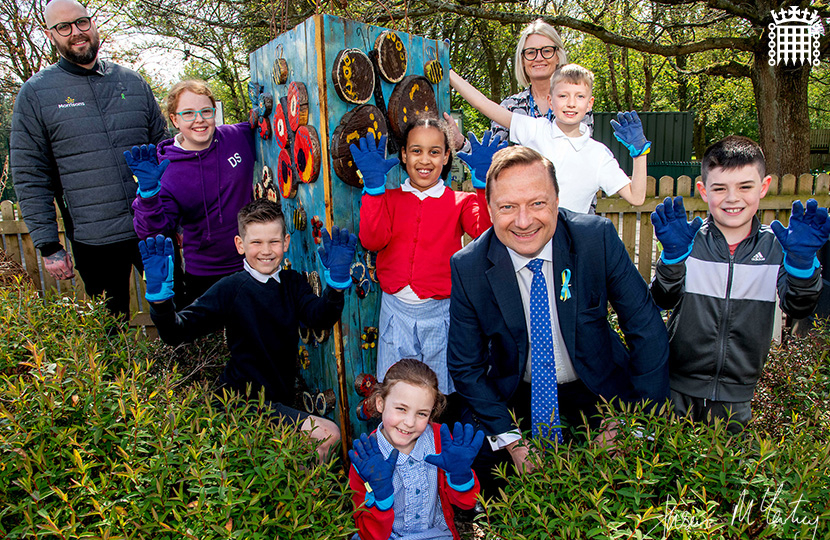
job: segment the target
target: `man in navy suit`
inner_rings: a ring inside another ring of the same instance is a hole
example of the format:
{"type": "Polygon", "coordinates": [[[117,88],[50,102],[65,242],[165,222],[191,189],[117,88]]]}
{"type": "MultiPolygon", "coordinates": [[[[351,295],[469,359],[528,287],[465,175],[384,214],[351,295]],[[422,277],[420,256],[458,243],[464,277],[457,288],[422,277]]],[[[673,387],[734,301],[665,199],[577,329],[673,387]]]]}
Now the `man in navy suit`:
{"type": "Polygon", "coordinates": [[[527,449],[510,413],[525,420],[519,428],[528,429],[531,408],[530,321],[529,295],[534,273],[526,266],[531,259],[541,258],[548,291],[558,396],[558,411],[567,438],[568,427],[582,424],[580,413],[584,412],[595,429],[600,423],[596,406],[601,397],[610,401],[615,398],[628,402],[648,399],[660,405],[669,397],[668,370],[668,341],[666,328],[644,282],[631,261],[612,223],[603,217],[575,213],[558,207],[558,186],[553,164],[533,150],[517,145],[497,152],[487,175],[486,194],[493,227],[453,256],[448,365],[457,389],[468,404],[473,419],[488,437],[475,467],[484,487],[494,463],[512,460],[520,472],[527,466],[527,449]],[[607,321],[607,302],[611,302],[625,336],[625,345],[607,321]]]}

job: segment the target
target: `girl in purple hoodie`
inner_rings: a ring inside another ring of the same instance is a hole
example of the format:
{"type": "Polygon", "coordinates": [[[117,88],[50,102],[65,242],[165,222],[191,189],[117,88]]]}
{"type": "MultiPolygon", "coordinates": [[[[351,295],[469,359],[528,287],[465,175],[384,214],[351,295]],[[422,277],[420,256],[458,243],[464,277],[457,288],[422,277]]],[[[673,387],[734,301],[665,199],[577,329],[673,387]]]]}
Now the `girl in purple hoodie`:
{"type": "Polygon", "coordinates": [[[243,259],[234,246],[234,238],[237,233],[237,212],[252,200],[253,169],[255,160],[254,133],[248,123],[216,126],[215,115],[216,102],[209,88],[203,81],[188,80],[177,83],[166,98],[166,107],[170,120],[181,133],[160,143],[157,150],[157,162],[151,145],[125,153],[128,164],[138,179],[139,191],[133,204],[135,231],[141,239],[160,234],[171,236],[181,229],[184,260],[183,306],[188,305],[218,280],[243,269],[243,259]]]}

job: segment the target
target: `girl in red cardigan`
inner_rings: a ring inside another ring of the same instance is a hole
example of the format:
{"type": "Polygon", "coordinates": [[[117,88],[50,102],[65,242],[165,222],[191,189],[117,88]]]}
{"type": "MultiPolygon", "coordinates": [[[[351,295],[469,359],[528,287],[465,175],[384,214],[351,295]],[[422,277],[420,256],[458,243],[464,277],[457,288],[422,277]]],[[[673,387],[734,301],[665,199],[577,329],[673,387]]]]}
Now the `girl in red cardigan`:
{"type": "MultiPolygon", "coordinates": [[[[446,348],[449,323],[449,301],[451,285],[450,257],[462,247],[461,240],[464,233],[476,238],[491,226],[484,193],[484,182],[474,178],[475,193],[456,192],[443,185],[452,162],[447,124],[442,120],[420,117],[406,128],[399,161],[393,158],[385,159],[386,138],[382,137],[378,146],[372,133],[359,141],[360,147],[351,144],[351,153],[363,177],[364,193],[361,202],[359,239],[366,250],[377,251],[377,277],[383,294],[380,314],[377,365],[378,380],[383,380],[388,369],[400,358],[415,358],[424,362],[437,373],[440,391],[450,395],[455,389],[446,366],[446,348]],[[409,175],[400,187],[386,189],[386,173],[399,162],[409,175]]],[[[485,156],[487,165],[500,142],[497,138],[492,146],[473,144],[473,157],[485,156]]]]}
{"type": "Polygon", "coordinates": [[[369,436],[365,434],[355,441],[349,454],[352,464],[349,474],[350,487],[354,492],[355,518],[361,540],[383,540],[413,536],[435,538],[460,539],[454,524],[452,505],[467,509],[473,508],[480,486],[471,466],[485,436],[482,431],[474,432],[473,426],[456,423],[452,437],[447,425],[433,424],[430,420],[444,407],[446,400],[438,389],[438,381],[434,372],[422,362],[406,358],[390,367],[383,383],[377,386],[373,395],[377,409],[382,415],[382,421],[376,432],[369,436]]]}

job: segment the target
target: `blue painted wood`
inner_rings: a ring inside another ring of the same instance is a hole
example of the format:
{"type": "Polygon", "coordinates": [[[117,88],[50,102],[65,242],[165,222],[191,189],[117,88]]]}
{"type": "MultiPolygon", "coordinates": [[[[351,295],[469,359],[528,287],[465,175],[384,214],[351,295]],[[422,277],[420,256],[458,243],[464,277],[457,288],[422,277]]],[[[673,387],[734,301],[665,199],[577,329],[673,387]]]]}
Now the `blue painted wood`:
{"type": "MultiPolygon", "coordinates": [[[[331,75],[335,57],[341,49],[357,48],[367,53],[372,50],[376,37],[386,29],[327,15],[313,17],[276,38],[250,55],[251,76],[278,100],[287,93],[288,84],[276,85],[272,75],[275,61],[282,55],[290,66],[288,82],[298,81],[306,84],[309,96],[309,123],[317,128],[323,146],[330,147],[332,135],[344,114],[356,107],[340,100],[332,85],[331,75]],[[318,60],[323,57],[322,77],[318,77],[318,60]],[[322,29],[322,43],[318,47],[317,30],[322,29]],[[321,129],[321,120],[327,120],[326,130],[321,129]]],[[[354,378],[361,373],[376,373],[376,348],[361,348],[364,327],[377,327],[381,291],[377,283],[373,283],[371,292],[363,299],[359,299],[353,287],[346,295],[344,311],[341,320],[341,343],[337,342],[334,334],[322,345],[309,344],[310,365],[302,374],[306,384],[314,390],[335,389],[339,405],[346,405],[350,429],[344,436],[354,436],[373,428],[357,418],[356,409],[362,399],[354,390],[354,378]],[[339,349],[343,353],[345,395],[341,395],[336,362],[339,349]]],[[[326,151],[317,183],[300,185],[296,198],[281,201],[288,221],[300,202],[307,212],[309,225],[305,231],[296,231],[289,222],[291,240],[287,258],[295,270],[324,272],[316,253],[317,247],[312,238],[311,220],[316,214],[327,226],[336,225],[358,233],[361,191],[342,182],[334,173],[330,157],[326,151]],[[331,197],[326,199],[327,182],[331,197]]],[[[449,112],[449,49],[446,43],[400,32],[396,32],[406,46],[408,54],[407,75],[416,74],[423,75],[425,63],[438,58],[444,69],[444,78],[434,88],[439,110],[449,112]]],[[[267,141],[258,140],[256,174],[260,174],[263,163],[273,167],[276,163],[280,144],[273,138],[267,141]]],[[[405,177],[404,169],[396,168],[387,176],[387,187],[398,187],[405,177]]],[[[382,80],[382,92],[387,103],[395,85],[382,80]]],[[[340,424],[341,420],[337,409],[327,416],[340,424]]],[[[366,251],[359,247],[357,256],[363,260],[366,251]]]]}

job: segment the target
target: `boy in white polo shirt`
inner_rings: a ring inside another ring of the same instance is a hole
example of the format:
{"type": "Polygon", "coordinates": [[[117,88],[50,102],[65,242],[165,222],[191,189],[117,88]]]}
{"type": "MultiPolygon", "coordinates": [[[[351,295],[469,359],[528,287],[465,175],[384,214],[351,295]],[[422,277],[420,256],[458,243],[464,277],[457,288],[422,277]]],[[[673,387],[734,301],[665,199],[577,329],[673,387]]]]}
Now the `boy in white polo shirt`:
{"type": "Polygon", "coordinates": [[[510,141],[532,148],[553,162],[560,185],[559,206],[578,212],[588,213],[595,194],[601,188],[608,196],[617,193],[635,207],[645,202],[646,180],[646,156],[652,144],[645,138],[637,112],[619,113],[616,121],[611,121],[617,139],[627,147],[633,159],[633,172],[631,180],[620,167],[610,150],[603,144],[591,138],[590,129],[580,122],[593,105],[592,87],[594,76],[588,69],[575,64],[568,64],[556,70],[551,78],[551,92],[548,98],[555,117],[553,122],[543,117],[536,118],[513,113],[490,100],[452,70],[450,74],[450,85],[470,104],[493,121],[510,128],[510,141]]]}

